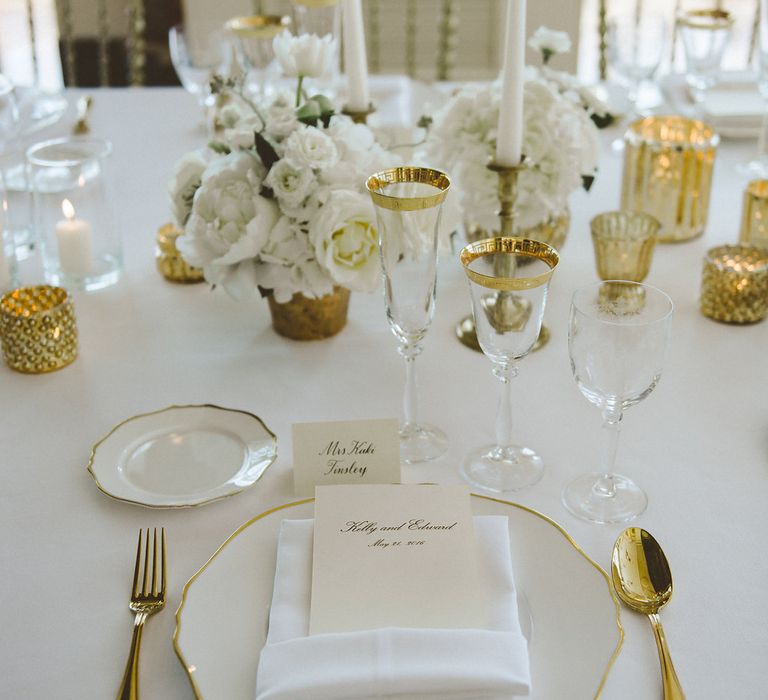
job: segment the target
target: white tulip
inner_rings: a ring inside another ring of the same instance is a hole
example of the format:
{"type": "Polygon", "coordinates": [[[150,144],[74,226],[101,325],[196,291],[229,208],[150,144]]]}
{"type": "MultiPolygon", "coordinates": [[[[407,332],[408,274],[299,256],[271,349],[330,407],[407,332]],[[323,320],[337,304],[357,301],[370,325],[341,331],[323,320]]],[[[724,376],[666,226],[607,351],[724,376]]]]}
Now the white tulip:
{"type": "Polygon", "coordinates": [[[273,39],[273,49],[283,74],[287,77],[304,77],[315,78],[322,77],[328,70],[331,58],[336,52],[336,42],[330,34],[320,37],[314,34],[305,34],[294,36],[286,30],[273,39]]]}

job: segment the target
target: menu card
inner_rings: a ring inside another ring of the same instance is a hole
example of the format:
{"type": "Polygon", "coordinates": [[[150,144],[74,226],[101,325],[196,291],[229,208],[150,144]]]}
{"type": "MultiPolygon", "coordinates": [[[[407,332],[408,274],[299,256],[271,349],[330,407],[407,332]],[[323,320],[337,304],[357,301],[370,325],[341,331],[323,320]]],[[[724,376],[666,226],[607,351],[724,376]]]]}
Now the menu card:
{"type": "Polygon", "coordinates": [[[392,627],[425,628],[481,628],[487,624],[487,593],[479,578],[469,492],[465,486],[409,485],[362,485],[318,486],[316,492],[310,623],[309,635],[392,627]]]}
{"type": "Polygon", "coordinates": [[[315,485],[350,484],[395,484],[400,482],[400,457],[397,419],[379,419],[325,422],[299,423],[293,425],[294,488],[297,496],[313,496],[315,485]]]}

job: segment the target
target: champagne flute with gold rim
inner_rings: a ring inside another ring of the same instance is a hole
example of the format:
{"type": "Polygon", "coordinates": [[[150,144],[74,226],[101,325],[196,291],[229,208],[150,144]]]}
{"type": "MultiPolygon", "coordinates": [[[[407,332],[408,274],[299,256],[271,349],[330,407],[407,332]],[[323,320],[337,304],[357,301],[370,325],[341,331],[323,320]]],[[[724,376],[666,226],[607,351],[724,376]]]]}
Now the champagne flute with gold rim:
{"type": "Polygon", "coordinates": [[[402,462],[413,463],[439,458],[447,449],[448,438],[440,428],[419,422],[417,415],[417,390],[415,370],[415,360],[422,350],[422,343],[433,318],[436,294],[438,239],[441,209],[450,185],[449,177],[441,171],[422,167],[403,166],[382,171],[369,177],[366,184],[376,209],[380,256],[384,277],[386,312],[390,327],[400,344],[399,351],[406,361],[406,382],[404,400],[404,419],[400,428],[400,449],[402,462]]]}

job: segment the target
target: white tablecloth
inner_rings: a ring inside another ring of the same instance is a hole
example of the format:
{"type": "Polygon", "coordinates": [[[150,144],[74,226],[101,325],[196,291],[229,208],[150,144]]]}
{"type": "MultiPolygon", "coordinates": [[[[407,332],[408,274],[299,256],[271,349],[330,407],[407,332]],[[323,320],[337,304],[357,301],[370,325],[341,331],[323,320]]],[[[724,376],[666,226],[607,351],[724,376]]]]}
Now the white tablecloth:
{"type": "MultiPolygon", "coordinates": [[[[116,693],[128,651],[131,623],[127,608],[137,528],[165,525],[169,544],[168,609],[150,621],[143,642],[141,681],[145,698],[192,698],[191,688],[170,644],[181,588],[225,538],[252,515],[291,499],[291,432],[292,422],[400,415],[404,367],[386,323],[381,294],[353,295],[347,329],[331,340],[301,344],[274,335],[264,301],[238,304],[205,286],[170,285],[154,270],[154,231],[169,218],[165,184],[179,155],[205,141],[194,100],[179,89],[96,90],[92,132],[112,139],[121,186],[117,203],[125,250],[125,275],[118,285],[96,293],[75,293],[82,354],[72,366],[49,375],[25,376],[0,366],[0,434],[3,608],[0,695],[5,698],[107,698],[116,693]],[[85,468],[92,444],[125,417],[173,404],[208,402],[259,414],[279,437],[279,458],[256,486],[233,498],[194,509],[150,510],[112,500],[99,492],[85,468]]],[[[648,282],[668,291],[676,305],[672,343],[662,380],[651,396],[626,414],[619,454],[620,469],[635,478],[649,494],[649,508],[636,523],[652,531],[665,547],[675,577],[675,594],[663,618],[677,670],[689,698],[765,698],[768,691],[768,616],[764,602],[768,578],[768,561],[760,533],[768,529],[768,322],[743,328],[716,324],[697,312],[701,259],[708,246],[737,240],[743,184],[733,168],[755,148],[751,142],[725,142],[718,153],[709,222],[705,236],[687,244],[658,246],[648,282]]],[[[608,569],[612,544],[622,526],[594,526],[575,520],[559,504],[564,483],[598,464],[603,444],[599,412],[580,395],[571,375],[567,350],[567,313],[573,289],[596,280],[588,222],[595,213],[618,206],[621,157],[609,148],[616,129],[606,132],[599,175],[591,192],[573,195],[571,231],[553,282],[545,320],[553,332],[550,344],[524,360],[515,383],[515,437],[540,451],[547,465],[542,482],[511,497],[558,520],[597,562],[608,569]]],[[[444,427],[452,440],[448,454],[433,464],[405,468],[406,481],[459,482],[457,463],[468,449],[491,439],[497,387],[487,359],[464,348],[453,337],[454,323],[468,311],[468,291],[455,258],[442,259],[436,315],[419,361],[423,418],[444,427]]],[[[625,644],[605,687],[604,699],[643,700],[661,697],[658,664],[651,632],[644,618],[624,610],[625,644]]],[[[35,262],[24,264],[24,283],[36,282],[35,262]]],[[[380,117],[397,120],[393,101],[380,117]]],[[[53,132],[63,133],[72,121],[69,116],[53,132]]]]}

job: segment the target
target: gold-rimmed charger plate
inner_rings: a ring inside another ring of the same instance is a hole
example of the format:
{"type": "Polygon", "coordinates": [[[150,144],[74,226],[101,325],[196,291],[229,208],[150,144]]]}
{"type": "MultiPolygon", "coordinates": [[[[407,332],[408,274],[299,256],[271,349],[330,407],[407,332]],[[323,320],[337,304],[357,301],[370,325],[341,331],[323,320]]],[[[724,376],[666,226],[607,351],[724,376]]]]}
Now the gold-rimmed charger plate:
{"type": "MultiPolygon", "coordinates": [[[[559,525],[542,514],[518,504],[473,494],[472,503],[474,515],[507,515],[516,585],[524,596],[530,613],[532,630],[529,641],[532,681],[531,700],[598,697],[624,640],[618,604],[607,573],[587,555],[559,525]]],[[[254,700],[259,653],[265,642],[272,594],[278,534],[281,520],[314,517],[314,498],[278,506],[251,519],[234,532],[185,586],[177,613],[173,645],[198,699],[254,700]]]]}
{"type": "Polygon", "coordinates": [[[258,416],[242,410],[221,407],[211,404],[195,405],[174,405],[155,411],[134,416],[120,423],[93,446],[87,468],[100,490],[115,499],[150,507],[168,508],[197,506],[236,494],[255,483],[277,457],[277,438],[258,416]]]}

